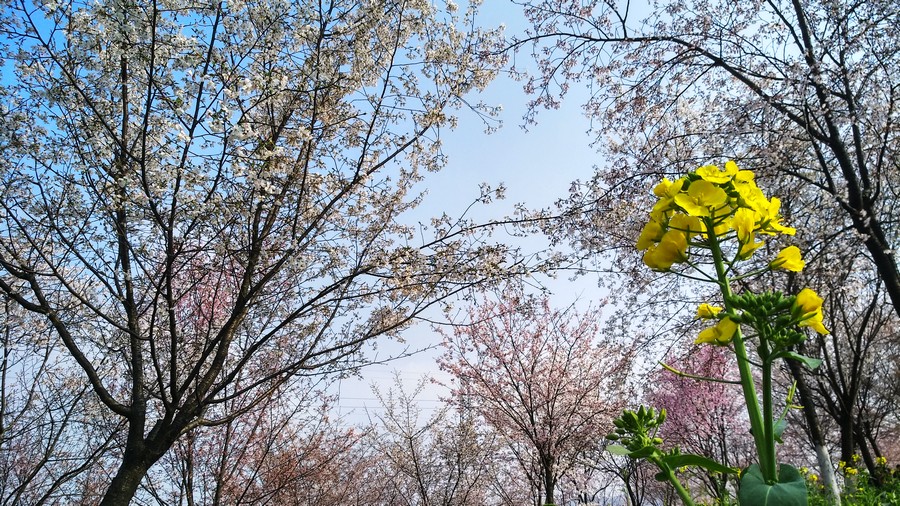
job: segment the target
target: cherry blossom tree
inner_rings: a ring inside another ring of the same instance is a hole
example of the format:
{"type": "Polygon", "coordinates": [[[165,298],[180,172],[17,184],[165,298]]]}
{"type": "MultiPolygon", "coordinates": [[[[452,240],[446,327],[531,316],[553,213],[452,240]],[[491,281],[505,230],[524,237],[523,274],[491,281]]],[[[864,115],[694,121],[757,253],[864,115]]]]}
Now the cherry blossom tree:
{"type": "Polygon", "coordinates": [[[526,295],[521,287],[509,286],[493,300],[486,298],[468,312],[468,324],[444,333],[444,353],[439,361],[441,368],[454,376],[453,401],[474,410],[504,438],[536,496],[532,499],[537,504],[555,504],[558,482],[576,463],[576,456],[597,444],[611,429],[611,421],[627,400],[628,390],[625,378],[630,369],[631,354],[627,346],[597,336],[597,310],[592,308],[581,314],[571,307],[565,310],[551,309],[548,298],[526,295]]]}
{"type": "Polygon", "coordinates": [[[890,432],[900,426],[900,422],[891,406],[897,400],[897,389],[893,380],[897,374],[897,319],[890,302],[877,282],[855,279],[849,273],[838,283],[844,289],[832,291],[829,296],[830,305],[833,309],[833,333],[805,343],[805,347],[823,358],[823,365],[813,373],[802,373],[808,383],[812,383],[810,399],[803,404],[816,404],[823,413],[831,418],[836,426],[837,437],[841,460],[849,462],[854,454],[862,456],[864,463],[874,475],[877,468],[876,458],[881,455],[881,446],[891,440],[890,432]]]}
{"type": "Polygon", "coordinates": [[[369,443],[380,457],[381,479],[388,489],[383,498],[385,503],[398,505],[437,506],[461,506],[489,504],[490,485],[495,478],[500,463],[496,456],[497,445],[496,436],[479,425],[473,414],[446,404],[439,406],[427,417],[416,403],[431,381],[424,377],[409,391],[397,375],[393,383],[386,392],[373,386],[373,390],[383,409],[374,412],[369,443]]]}
{"type": "MultiPolygon", "coordinates": [[[[744,468],[755,457],[752,438],[746,431],[745,409],[740,396],[740,385],[702,380],[693,377],[711,378],[724,381],[735,381],[733,377],[727,376],[734,370],[733,357],[722,348],[704,346],[690,350],[685,358],[677,360],[675,353],[669,355],[666,362],[681,372],[695,377],[681,376],[664,369],[657,371],[649,384],[648,401],[651,406],[667,410],[666,421],[662,428],[662,436],[667,443],[680,447],[684,452],[707,457],[726,466],[744,468]]],[[[727,475],[701,470],[699,476],[709,495],[717,499],[729,497],[727,475]]]]}
{"type": "MultiPolygon", "coordinates": [[[[3,126],[0,130],[0,291],[19,308],[41,319],[89,386],[104,425],[123,428],[116,435],[117,456],[100,504],[128,504],[153,465],[193,429],[228,425],[303,375],[325,374],[358,359],[368,341],[396,335],[426,309],[469,287],[528,269],[510,250],[487,237],[488,229],[446,216],[419,227],[407,223],[405,214],[422,200],[412,186],[441,165],[440,132],[456,125],[455,111],[465,105],[490,126],[490,109],[462,97],[487,85],[504,59],[494,50],[499,33],[474,28],[477,9],[419,1],[200,2],[111,0],[7,3],[0,16],[4,85],[0,98],[3,126]]],[[[480,200],[488,202],[495,192],[486,188],[480,200]]]]}
{"type": "MultiPolygon", "coordinates": [[[[646,462],[612,455],[603,447],[598,447],[593,458],[590,459],[591,465],[599,471],[614,479],[618,489],[624,492],[626,504],[637,506],[649,505],[658,503],[667,504],[675,500],[668,497],[675,495],[670,486],[666,487],[653,477],[659,472],[656,467],[646,462]]],[[[617,497],[612,497],[606,502],[613,502],[617,497]]]]}
{"type": "Polygon", "coordinates": [[[353,447],[358,444],[361,433],[330,416],[332,399],[322,396],[315,388],[305,387],[281,392],[243,416],[224,425],[199,428],[178,441],[142,483],[142,489],[165,504],[317,504],[331,500],[337,487],[334,481],[345,461],[355,459],[353,447]]]}

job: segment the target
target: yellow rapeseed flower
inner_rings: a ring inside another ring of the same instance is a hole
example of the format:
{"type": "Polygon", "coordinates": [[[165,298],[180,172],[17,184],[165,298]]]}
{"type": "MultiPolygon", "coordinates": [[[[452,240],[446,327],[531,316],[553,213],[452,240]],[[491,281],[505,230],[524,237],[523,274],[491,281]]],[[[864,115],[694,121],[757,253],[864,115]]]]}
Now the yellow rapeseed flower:
{"type": "Polygon", "coordinates": [[[711,319],[715,318],[718,313],[722,311],[723,307],[713,306],[706,303],[703,303],[698,307],[697,312],[697,318],[704,319],[711,319]]]}
{"type": "Polygon", "coordinates": [[[734,214],[732,218],[731,225],[735,231],[739,241],[743,244],[753,241],[756,224],[756,213],[750,209],[746,208],[739,208],[734,214]]]}
{"type": "Polygon", "coordinates": [[[708,165],[700,167],[694,172],[704,180],[714,184],[725,184],[732,180],[732,179],[738,171],[735,163],[731,162],[730,165],[726,163],[726,171],[721,171],[716,165],[708,165]]]}
{"type": "MultiPolygon", "coordinates": [[[[726,233],[732,229],[732,216],[724,216],[722,217],[716,217],[714,225],[714,233],[716,237],[723,237],[726,233]]],[[[705,226],[704,228],[704,234],[706,233],[705,226]]]]}
{"type": "Polygon", "coordinates": [[[737,324],[728,317],[724,317],[714,327],[710,327],[700,332],[697,339],[693,342],[696,344],[702,344],[706,343],[720,345],[727,345],[732,339],[737,330],[737,324]]]}
{"type": "Polygon", "coordinates": [[[823,299],[816,294],[813,290],[805,287],[796,297],[792,309],[792,313],[797,320],[799,326],[807,326],[813,329],[820,334],[824,335],[830,332],[823,326],[823,318],[822,307],[823,299]]]}
{"type": "Polygon", "coordinates": [[[643,257],[644,264],[653,269],[662,271],[669,270],[674,263],[687,261],[687,239],[685,233],[677,230],[669,230],[663,236],[657,245],[648,248],[643,257]]]}
{"type": "Polygon", "coordinates": [[[733,187],[740,197],[741,205],[750,208],[758,213],[764,212],[769,207],[769,201],[755,182],[753,173],[750,171],[739,171],[732,182],[733,187]]]}
{"type": "Polygon", "coordinates": [[[764,242],[753,242],[742,244],[739,250],[737,257],[738,259],[743,260],[749,259],[756,250],[760,247],[764,245],[764,242]]]}
{"type": "Polygon", "coordinates": [[[692,182],[689,186],[687,192],[682,191],[675,195],[674,200],[685,212],[691,216],[705,217],[713,215],[716,210],[727,202],[727,195],[723,189],[703,179],[692,182]]]}
{"type": "Polygon", "coordinates": [[[774,260],[770,264],[771,269],[781,269],[796,272],[801,272],[805,265],[805,262],[802,258],[800,250],[797,246],[788,246],[780,251],[774,260]]]}
{"type": "Polygon", "coordinates": [[[781,225],[780,221],[782,218],[779,213],[781,204],[780,199],[773,196],[766,207],[761,210],[761,232],[766,234],[773,235],[780,233],[793,236],[796,232],[795,228],[781,225]]]}
{"type": "Polygon", "coordinates": [[[681,190],[686,180],[685,176],[673,182],[665,178],[653,188],[653,194],[660,198],[654,207],[654,211],[660,211],[664,212],[670,210],[674,207],[674,198],[681,190]]]}
{"type": "Polygon", "coordinates": [[[668,191],[671,187],[673,183],[668,178],[664,177],[661,182],[656,185],[653,190],[654,195],[661,198],[669,196],[668,191]]]}
{"type": "Polygon", "coordinates": [[[686,215],[678,213],[672,217],[669,223],[669,228],[672,229],[682,231],[690,238],[703,232],[703,224],[699,217],[686,215]]]}
{"type": "Polygon", "coordinates": [[[664,233],[663,226],[658,222],[654,220],[650,220],[643,228],[636,245],[637,249],[641,251],[646,250],[661,239],[664,233]]]}
{"type": "Polygon", "coordinates": [[[741,170],[733,160],[731,160],[725,163],[725,172],[734,174],[733,178],[733,182],[739,184],[745,184],[752,183],[755,187],[755,174],[749,170],[741,170]]]}
{"type": "Polygon", "coordinates": [[[649,214],[650,221],[655,221],[661,224],[666,223],[674,212],[674,201],[668,198],[669,202],[668,207],[661,205],[662,200],[659,201],[654,207],[649,214]]]}
{"type": "Polygon", "coordinates": [[[794,308],[800,312],[799,314],[805,314],[814,312],[820,310],[823,303],[823,299],[817,295],[815,291],[809,288],[805,288],[799,292],[795,299],[794,308]]]}
{"type": "Polygon", "coordinates": [[[746,208],[739,208],[734,214],[732,218],[731,225],[737,235],[740,244],[740,248],[738,254],[738,259],[745,260],[751,257],[753,252],[765,243],[755,240],[756,220],[757,215],[753,210],[746,208]]]}

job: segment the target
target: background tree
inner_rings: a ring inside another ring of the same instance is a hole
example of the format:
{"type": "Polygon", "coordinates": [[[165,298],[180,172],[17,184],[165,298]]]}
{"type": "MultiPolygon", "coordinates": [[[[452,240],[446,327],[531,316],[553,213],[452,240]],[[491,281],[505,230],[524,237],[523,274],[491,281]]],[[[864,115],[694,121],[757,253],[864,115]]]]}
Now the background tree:
{"type": "Polygon", "coordinates": [[[0,318],[0,342],[2,346],[2,360],[0,364],[0,505],[45,504],[54,496],[68,496],[73,503],[92,495],[91,477],[84,472],[112,454],[117,427],[105,424],[103,419],[95,416],[101,411],[90,390],[71,370],[73,364],[62,356],[49,328],[39,319],[5,300],[0,318]]]}
{"type": "Polygon", "coordinates": [[[474,410],[505,439],[537,495],[537,504],[555,504],[558,482],[575,465],[577,456],[599,442],[610,429],[611,420],[627,400],[628,390],[625,378],[630,369],[631,355],[628,348],[609,339],[599,339],[597,335],[597,311],[592,308],[581,314],[571,307],[563,311],[551,309],[548,299],[525,295],[521,287],[508,286],[497,301],[486,299],[468,312],[469,323],[444,333],[444,353],[439,361],[441,368],[454,376],[453,400],[474,410]]]}
{"type": "Polygon", "coordinates": [[[833,330],[830,335],[818,337],[804,345],[825,360],[822,367],[809,376],[821,411],[831,418],[839,435],[840,459],[849,463],[855,453],[861,455],[866,466],[874,476],[876,468],[875,459],[881,455],[880,442],[885,440],[881,435],[896,428],[898,424],[896,413],[890,406],[897,393],[892,382],[897,370],[897,317],[878,283],[872,280],[854,279],[851,272],[844,277],[831,282],[843,289],[831,291],[828,302],[834,312],[831,319],[833,330]]]}
{"type": "Polygon", "coordinates": [[[496,457],[497,444],[495,435],[481,428],[472,414],[446,404],[439,407],[429,416],[424,416],[416,401],[431,381],[424,377],[410,392],[405,389],[399,376],[395,376],[393,384],[387,392],[373,386],[373,390],[384,409],[373,415],[370,444],[381,458],[379,463],[381,480],[389,491],[383,499],[385,504],[433,506],[461,506],[489,504],[490,485],[496,474],[496,467],[501,464],[496,457]]]}
{"type": "Polygon", "coordinates": [[[141,487],[162,504],[289,504],[300,505],[332,500],[336,484],[332,482],[346,460],[354,458],[353,447],[360,441],[360,433],[329,416],[332,400],[324,397],[317,390],[303,384],[304,389],[296,388],[285,391],[261,404],[255,409],[225,425],[201,428],[187,434],[162,458],[159,466],[151,470],[141,487]]]}
{"type": "Polygon", "coordinates": [[[595,183],[618,186],[617,195],[635,189],[642,195],[646,177],[686,171],[714,159],[737,158],[751,169],[784,176],[792,185],[825,195],[840,213],[840,222],[857,233],[895,306],[900,311],[900,276],[891,253],[896,237],[892,190],[897,170],[897,80],[892,70],[900,58],[900,40],[893,29],[900,15],[896,2],[876,1],[866,3],[761,1],[734,5],[729,2],[664,2],[649,13],[631,12],[610,2],[584,7],[556,0],[520,2],[534,27],[524,38],[511,40],[514,48],[533,43],[547,49],[539,54],[540,74],[529,79],[528,88],[537,94],[532,106],[554,106],[573,80],[584,80],[593,93],[586,107],[600,134],[607,135],[611,170],[601,172],[595,183]]]}
{"type": "MultiPolygon", "coordinates": [[[[593,457],[589,454],[589,461],[594,467],[608,476],[612,477],[615,488],[624,492],[626,504],[639,506],[671,502],[675,494],[670,487],[666,487],[653,477],[659,472],[656,467],[646,462],[612,455],[606,451],[606,446],[597,448],[593,453],[593,457]]],[[[609,497],[611,503],[616,497],[609,497]]]]}
{"type": "Polygon", "coordinates": [[[116,436],[118,455],[101,504],[126,504],[133,498],[147,472],[176,442],[196,428],[230,424],[302,374],[323,373],[352,358],[374,337],[395,335],[429,306],[475,284],[516,270],[520,265],[507,248],[491,243],[464,221],[436,220],[432,227],[417,229],[403,224],[403,214],[421,201],[411,190],[423,171],[440,168],[439,131],[454,125],[453,109],[463,104],[461,96],[490,82],[503,57],[491,56],[497,33],[472,29],[475,11],[441,11],[430,2],[236,2],[8,2],[0,17],[4,81],[0,168],[0,291],[18,307],[42,319],[77,367],[103,409],[95,416],[109,427],[124,427],[116,436]],[[216,308],[197,318],[197,310],[197,288],[216,308]]]}

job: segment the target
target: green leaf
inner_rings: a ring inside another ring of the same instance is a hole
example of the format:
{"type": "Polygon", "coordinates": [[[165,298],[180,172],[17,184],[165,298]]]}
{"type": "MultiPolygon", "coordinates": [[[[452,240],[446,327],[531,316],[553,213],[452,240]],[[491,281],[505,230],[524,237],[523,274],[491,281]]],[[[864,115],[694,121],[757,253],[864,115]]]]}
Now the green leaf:
{"type": "Polygon", "coordinates": [[[625,456],[629,455],[630,451],[622,445],[609,445],[606,450],[614,455],[625,456]]]}
{"type": "Polygon", "coordinates": [[[699,455],[689,454],[678,454],[674,455],[666,455],[661,459],[673,469],[685,466],[694,466],[701,467],[710,471],[727,474],[732,473],[738,473],[737,469],[725,466],[711,459],[699,455]]]}
{"type": "Polygon", "coordinates": [[[628,454],[629,457],[636,459],[641,459],[646,458],[654,454],[658,450],[652,446],[646,446],[634,451],[628,454]]]}
{"type": "Polygon", "coordinates": [[[746,469],[742,476],[738,496],[739,504],[743,506],[808,506],[806,482],[797,469],[789,465],[783,464],[779,466],[778,482],[771,484],[766,482],[757,464],[753,464],[746,469]]]}
{"type": "Polygon", "coordinates": [[[788,351],[783,354],[784,357],[796,360],[804,364],[809,370],[814,370],[822,364],[822,360],[808,357],[792,351],[788,351]]]}
{"type": "Polygon", "coordinates": [[[779,444],[783,444],[781,437],[783,433],[787,426],[787,422],[785,418],[780,418],[774,423],[773,430],[774,434],[774,438],[779,444]]]}
{"type": "Polygon", "coordinates": [[[652,446],[646,446],[637,450],[633,451],[628,450],[627,448],[621,445],[609,445],[606,450],[614,455],[625,456],[636,459],[642,459],[648,457],[658,450],[652,446]]]}

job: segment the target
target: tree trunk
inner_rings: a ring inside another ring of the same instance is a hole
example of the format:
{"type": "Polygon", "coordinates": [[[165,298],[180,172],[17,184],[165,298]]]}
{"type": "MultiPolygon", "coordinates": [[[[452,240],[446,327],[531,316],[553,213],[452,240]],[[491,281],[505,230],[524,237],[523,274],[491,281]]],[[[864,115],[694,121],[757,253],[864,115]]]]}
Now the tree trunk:
{"type": "Polygon", "coordinates": [[[807,425],[809,438],[815,449],[818,466],[824,485],[829,492],[834,506],[840,506],[841,502],[840,495],[840,490],[834,476],[834,471],[827,448],[813,400],[813,394],[806,381],[799,363],[793,360],[787,360],[790,371],[797,385],[797,389],[803,409],[802,409],[807,425]]]}
{"type": "Polygon", "coordinates": [[[864,422],[861,418],[855,425],[856,435],[856,439],[861,457],[868,471],[873,484],[878,487],[882,486],[883,482],[882,478],[877,471],[877,466],[871,451],[870,451],[865,433],[864,422]]]}
{"type": "Polygon", "coordinates": [[[841,460],[849,464],[852,462],[852,456],[855,452],[856,448],[855,435],[855,421],[852,413],[842,412],[839,420],[838,420],[840,429],[841,443],[841,460]]]}
{"type": "Polygon", "coordinates": [[[543,471],[544,475],[544,479],[545,495],[544,506],[555,506],[555,501],[554,497],[555,493],[555,485],[553,461],[549,458],[544,458],[544,467],[543,471]]]}
{"type": "Polygon", "coordinates": [[[840,489],[835,478],[833,466],[827,448],[824,444],[815,443],[815,449],[817,462],[824,486],[830,495],[833,506],[841,506],[841,502],[840,489]]]}
{"type": "Polygon", "coordinates": [[[161,458],[165,451],[152,450],[142,444],[137,447],[131,445],[127,446],[120,466],[99,506],[128,506],[145,476],[152,465],[161,458]]]}

